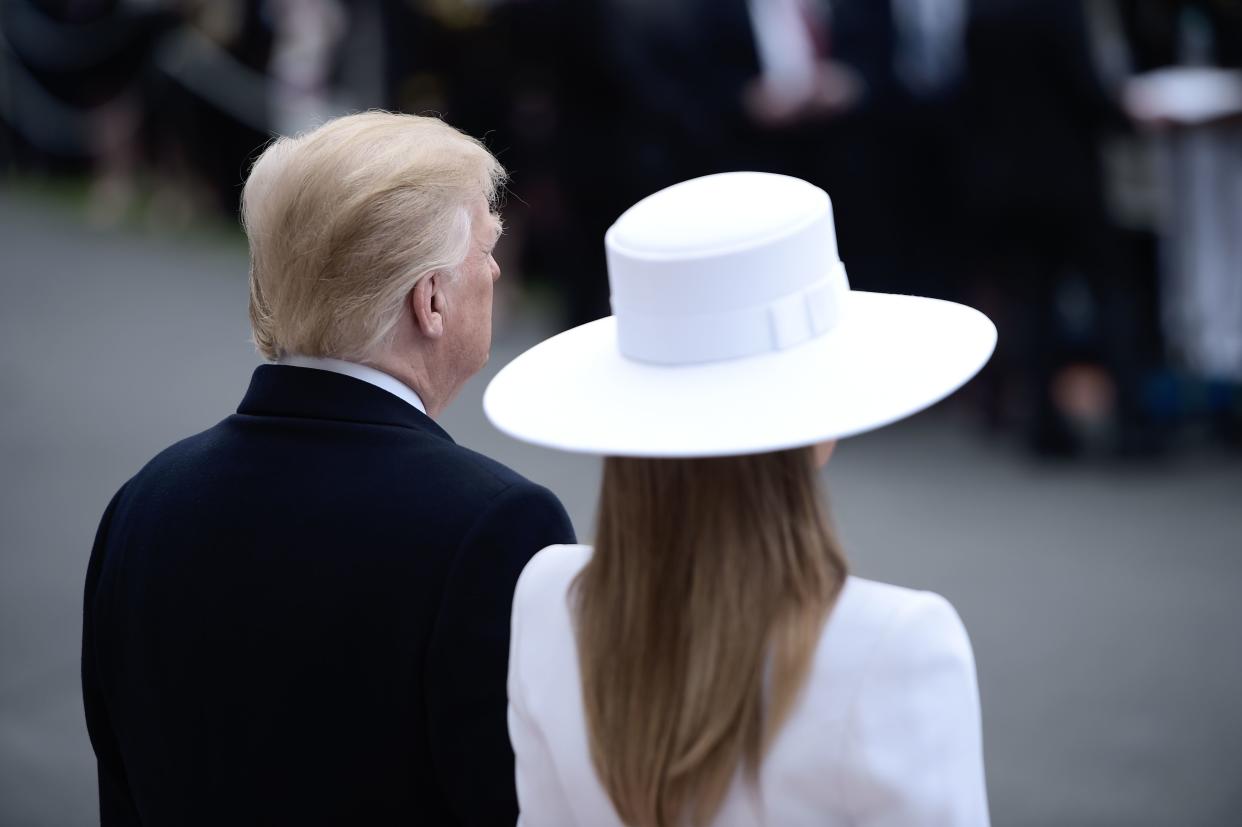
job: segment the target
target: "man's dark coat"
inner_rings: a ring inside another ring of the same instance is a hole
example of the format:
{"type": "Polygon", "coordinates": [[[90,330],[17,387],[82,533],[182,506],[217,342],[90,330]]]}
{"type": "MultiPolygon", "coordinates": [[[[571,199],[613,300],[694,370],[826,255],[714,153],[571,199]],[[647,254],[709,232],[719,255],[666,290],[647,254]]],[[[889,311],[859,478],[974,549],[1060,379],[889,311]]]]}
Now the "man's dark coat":
{"type": "Polygon", "coordinates": [[[505,685],[511,597],[517,577],[529,558],[545,545],[574,542],[572,524],[555,496],[496,462],[459,446],[433,421],[397,397],[367,383],[331,372],[291,366],[259,366],[237,414],[163,452],[117,492],[101,521],[87,574],[82,668],[87,723],[98,759],[102,825],[514,824],[513,755],[507,738],[505,685]]]}

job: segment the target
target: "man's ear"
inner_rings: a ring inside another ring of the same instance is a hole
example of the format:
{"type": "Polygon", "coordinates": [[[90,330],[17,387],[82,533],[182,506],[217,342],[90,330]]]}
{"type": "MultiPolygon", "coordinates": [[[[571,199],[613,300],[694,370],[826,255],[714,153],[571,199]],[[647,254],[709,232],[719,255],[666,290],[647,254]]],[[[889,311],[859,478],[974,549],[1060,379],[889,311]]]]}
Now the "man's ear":
{"type": "Polygon", "coordinates": [[[444,298],[443,294],[444,278],[439,272],[433,272],[418,281],[409,296],[413,317],[420,333],[426,338],[439,339],[444,333],[444,298]]]}

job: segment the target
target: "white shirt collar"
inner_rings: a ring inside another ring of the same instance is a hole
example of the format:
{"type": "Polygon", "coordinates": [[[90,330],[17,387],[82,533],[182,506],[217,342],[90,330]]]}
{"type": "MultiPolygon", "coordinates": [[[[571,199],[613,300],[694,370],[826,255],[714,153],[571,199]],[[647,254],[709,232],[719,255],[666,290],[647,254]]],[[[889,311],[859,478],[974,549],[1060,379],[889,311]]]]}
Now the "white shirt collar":
{"type": "Polygon", "coordinates": [[[425,414],[427,409],[416,391],[390,375],[369,366],[339,359],[291,354],[278,359],[276,364],[329,371],[354,378],[368,383],[398,397],[425,414]]]}

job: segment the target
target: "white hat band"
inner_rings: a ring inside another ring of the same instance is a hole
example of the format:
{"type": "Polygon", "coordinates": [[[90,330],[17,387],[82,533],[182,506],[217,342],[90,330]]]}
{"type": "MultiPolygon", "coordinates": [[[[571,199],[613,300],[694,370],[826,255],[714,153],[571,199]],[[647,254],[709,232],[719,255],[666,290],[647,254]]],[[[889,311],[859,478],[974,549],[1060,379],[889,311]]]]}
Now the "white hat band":
{"type": "Polygon", "coordinates": [[[800,290],[763,304],[733,310],[693,314],[644,314],[615,308],[619,351],[626,357],[634,360],[668,365],[702,363],[740,358],[788,348],[813,339],[831,330],[841,318],[849,293],[848,281],[843,264],[839,260],[830,274],[800,290]]]}

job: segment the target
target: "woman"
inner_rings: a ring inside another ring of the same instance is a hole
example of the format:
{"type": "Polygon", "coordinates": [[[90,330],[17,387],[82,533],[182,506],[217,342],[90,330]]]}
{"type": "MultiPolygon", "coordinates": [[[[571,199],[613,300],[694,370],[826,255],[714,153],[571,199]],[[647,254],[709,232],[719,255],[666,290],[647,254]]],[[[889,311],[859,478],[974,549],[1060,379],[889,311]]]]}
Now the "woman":
{"type": "Polygon", "coordinates": [[[728,173],[685,182],[644,199],[624,214],[606,236],[614,316],[555,336],[518,358],[495,378],[483,401],[491,421],[511,435],[537,444],[606,456],[595,546],[550,546],[527,565],[515,594],[510,655],[510,722],[523,824],[534,825],[944,824],[987,825],[977,689],[969,640],[953,608],[941,597],[850,577],[817,492],[816,474],[837,439],[894,421],[942,399],[978,371],[993,350],[996,329],[972,309],[931,299],[851,292],[836,250],[831,204],[823,191],[797,179],[756,173],[728,173]]]}

